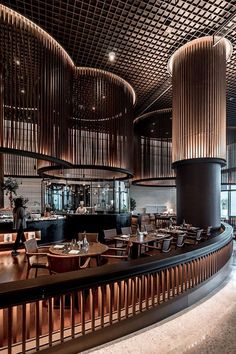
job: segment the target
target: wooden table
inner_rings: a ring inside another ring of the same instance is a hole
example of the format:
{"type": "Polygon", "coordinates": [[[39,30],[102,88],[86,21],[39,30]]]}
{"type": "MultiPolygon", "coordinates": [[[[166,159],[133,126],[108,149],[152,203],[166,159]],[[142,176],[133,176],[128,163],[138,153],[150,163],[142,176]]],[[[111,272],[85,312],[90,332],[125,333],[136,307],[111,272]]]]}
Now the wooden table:
{"type": "Polygon", "coordinates": [[[166,238],[170,237],[170,235],[166,235],[153,232],[151,232],[146,235],[142,237],[136,235],[132,235],[129,237],[122,237],[122,235],[114,237],[115,240],[120,241],[127,242],[130,240],[133,244],[131,251],[131,257],[133,258],[137,258],[140,256],[141,252],[141,246],[152,242],[160,242],[164,240],[166,238]]]}
{"type": "Polygon", "coordinates": [[[70,243],[59,244],[65,246],[62,248],[56,248],[60,245],[54,245],[49,248],[49,252],[53,254],[58,255],[70,257],[96,257],[97,259],[97,263],[100,264],[100,255],[107,251],[109,247],[101,243],[97,242],[90,242],[88,248],[84,249],[75,248],[71,250],[65,250],[65,248],[66,244],[70,247],[72,247],[70,243]],[[68,253],[71,251],[78,251],[78,253],[68,253]]]}
{"type": "Polygon", "coordinates": [[[177,229],[158,229],[159,232],[161,232],[169,234],[175,237],[177,237],[179,235],[187,233],[183,230],[177,229]]]}

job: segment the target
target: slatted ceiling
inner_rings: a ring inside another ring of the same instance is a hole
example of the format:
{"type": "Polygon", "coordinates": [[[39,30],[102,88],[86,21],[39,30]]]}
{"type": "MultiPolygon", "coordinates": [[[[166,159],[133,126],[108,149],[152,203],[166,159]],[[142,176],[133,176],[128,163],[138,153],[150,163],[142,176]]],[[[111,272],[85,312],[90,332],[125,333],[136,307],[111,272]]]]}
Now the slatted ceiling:
{"type": "MultiPolygon", "coordinates": [[[[69,0],[53,0],[49,1],[33,0],[21,0],[13,1],[9,0],[1,2],[20,12],[48,31],[68,52],[78,66],[87,66],[109,70],[127,80],[134,88],[138,95],[137,109],[145,103],[148,99],[165,81],[168,76],[166,69],[167,62],[171,54],[183,44],[195,38],[211,34],[218,30],[236,10],[235,0],[226,1],[218,0],[189,0],[185,1],[177,0],[165,0],[161,1],[151,0],[144,1],[130,0],[114,0],[108,1],[96,0],[83,0],[79,1],[69,0]],[[108,62],[108,55],[109,51],[114,51],[117,56],[114,63],[108,62]]],[[[235,91],[236,74],[235,61],[231,61],[228,65],[228,71],[233,74],[228,87],[235,91]]],[[[236,34],[234,29],[227,37],[235,42],[236,34]]],[[[236,107],[229,105],[229,110],[233,109],[236,115],[236,107]]],[[[165,108],[169,106],[158,106],[158,108],[165,108]]],[[[152,110],[158,109],[155,105],[152,110]]]]}

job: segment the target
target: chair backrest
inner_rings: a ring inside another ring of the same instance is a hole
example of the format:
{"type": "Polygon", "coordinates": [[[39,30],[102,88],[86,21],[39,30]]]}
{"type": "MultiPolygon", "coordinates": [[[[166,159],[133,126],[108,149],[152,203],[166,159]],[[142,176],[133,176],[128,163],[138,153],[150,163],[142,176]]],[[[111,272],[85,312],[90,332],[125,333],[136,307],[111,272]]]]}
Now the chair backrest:
{"type": "Polygon", "coordinates": [[[162,247],[161,251],[164,253],[168,253],[171,249],[171,243],[173,239],[173,236],[172,238],[168,238],[163,240],[162,247]]]}
{"type": "Polygon", "coordinates": [[[176,247],[183,247],[184,245],[184,240],[186,236],[186,234],[182,234],[178,235],[178,236],[176,244],[176,247]]]}
{"type": "MultiPolygon", "coordinates": [[[[86,236],[87,240],[90,244],[90,242],[96,242],[94,243],[98,242],[98,233],[87,233],[86,231],[86,236]]],[[[79,233],[78,236],[79,241],[82,241],[83,239],[85,234],[83,233],[79,233]]]]}
{"type": "Polygon", "coordinates": [[[206,235],[209,236],[211,235],[212,226],[208,226],[207,228],[206,235]]]}
{"type": "Polygon", "coordinates": [[[24,242],[24,246],[25,246],[26,253],[36,253],[38,250],[37,242],[35,238],[31,239],[30,239],[24,242]]]}
{"type": "Polygon", "coordinates": [[[198,231],[197,229],[196,236],[196,241],[200,241],[202,237],[202,235],[203,229],[199,229],[198,231]]]}
{"type": "Polygon", "coordinates": [[[143,224],[143,227],[144,231],[150,232],[154,230],[154,228],[153,224],[143,224]]]}
{"type": "Polygon", "coordinates": [[[111,240],[115,237],[117,236],[117,230],[115,229],[110,229],[106,230],[103,230],[104,234],[104,239],[107,240],[111,240]]]}
{"type": "Polygon", "coordinates": [[[130,226],[128,227],[122,227],[121,230],[122,234],[125,235],[131,235],[132,233],[131,227],[130,226]]]}
{"type": "Polygon", "coordinates": [[[80,268],[80,257],[72,256],[63,256],[59,255],[47,254],[48,260],[49,269],[50,273],[60,273],[72,271],[77,270],[80,268]]]}

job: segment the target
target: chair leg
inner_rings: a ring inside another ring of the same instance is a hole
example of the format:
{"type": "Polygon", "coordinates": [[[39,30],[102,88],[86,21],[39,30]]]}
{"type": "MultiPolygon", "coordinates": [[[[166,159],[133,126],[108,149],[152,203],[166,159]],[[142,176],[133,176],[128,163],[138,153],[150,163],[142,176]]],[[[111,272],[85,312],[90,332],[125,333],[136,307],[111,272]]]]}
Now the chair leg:
{"type": "Polygon", "coordinates": [[[30,271],[31,268],[28,266],[27,269],[26,279],[28,279],[30,271]]]}

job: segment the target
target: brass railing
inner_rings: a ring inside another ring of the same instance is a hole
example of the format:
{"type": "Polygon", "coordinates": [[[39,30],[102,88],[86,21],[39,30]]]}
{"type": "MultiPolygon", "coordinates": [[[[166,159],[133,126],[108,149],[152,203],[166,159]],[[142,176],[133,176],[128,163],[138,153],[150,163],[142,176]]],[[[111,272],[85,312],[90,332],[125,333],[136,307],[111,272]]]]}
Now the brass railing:
{"type": "Polygon", "coordinates": [[[158,312],[158,307],[198,286],[216,274],[228,261],[232,252],[232,230],[231,226],[225,226],[225,231],[213,239],[205,242],[191,251],[159,261],[157,255],[147,259],[139,260],[89,269],[84,271],[40,277],[33,279],[2,284],[0,292],[0,341],[1,351],[8,353],[23,353],[27,351],[34,352],[78,337],[82,337],[88,333],[95,332],[106,327],[110,328],[118,322],[122,323],[142,313],[147,312],[155,308],[158,312]]]}

